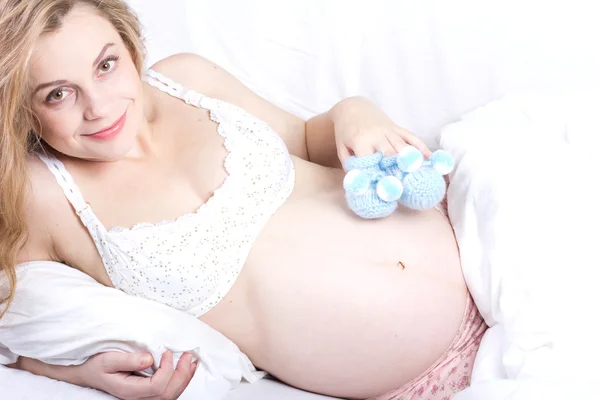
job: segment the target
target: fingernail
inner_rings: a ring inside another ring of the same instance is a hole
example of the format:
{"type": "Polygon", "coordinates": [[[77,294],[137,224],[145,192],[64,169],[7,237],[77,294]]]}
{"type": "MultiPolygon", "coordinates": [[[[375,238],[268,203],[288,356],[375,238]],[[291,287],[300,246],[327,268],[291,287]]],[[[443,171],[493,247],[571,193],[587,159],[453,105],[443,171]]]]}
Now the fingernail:
{"type": "Polygon", "coordinates": [[[143,355],[141,359],[140,365],[145,366],[152,362],[152,357],[149,355],[143,355]]]}

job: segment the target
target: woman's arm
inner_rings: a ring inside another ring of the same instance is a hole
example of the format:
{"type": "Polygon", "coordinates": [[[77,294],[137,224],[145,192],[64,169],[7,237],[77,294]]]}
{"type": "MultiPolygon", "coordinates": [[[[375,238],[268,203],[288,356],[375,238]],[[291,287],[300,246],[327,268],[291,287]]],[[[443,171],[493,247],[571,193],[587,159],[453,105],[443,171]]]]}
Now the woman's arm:
{"type": "Polygon", "coordinates": [[[324,166],[336,168],[341,168],[342,166],[336,145],[334,123],[334,110],[337,105],[327,112],[315,116],[306,121],[305,128],[305,134],[308,160],[324,166]]]}
{"type": "Polygon", "coordinates": [[[340,167],[344,159],[351,155],[363,156],[381,150],[387,155],[394,154],[409,142],[427,155],[429,151],[423,142],[405,130],[395,125],[375,104],[363,97],[351,97],[343,100],[336,104],[328,111],[306,121],[270,103],[253,92],[232,75],[203,57],[193,54],[177,54],[164,59],[151,67],[185,86],[212,97],[237,105],[270,125],[279,135],[285,143],[290,153],[307,160],[329,167],[340,167]]]}
{"type": "Polygon", "coordinates": [[[222,100],[238,106],[268,124],[275,130],[285,143],[290,153],[304,159],[308,159],[305,134],[305,121],[298,117],[278,107],[259,96],[222,68],[199,55],[184,53],[170,56],[154,64],[151,68],[180,83],[184,86],[197,91],[207,96],[222,100]]]}
{"type": "Polygon", "coordinates": [[[71,383],[80,386],[84,386],[81,379],[79,372],[81,368],[78,366],[63,366],[51,365],[32,359],[23,357],[19,357],[15,363],[6,366],[10,368],[26,371],[39,376],[44,376],[56,380],[71,383]]]}
{"type": "Polygon", "coordinates": [[[405,146],[409,144],[415,147],[428,157],[431,153],[425,144],[418,138],[406,130],[396,125],[381,109],[368,99],[360,96],[347,98],[337,103],[327,112],[316,116],[307,121],[305,131],[308,155],[311,161],[330,167],[341,167],[346,159],[351,155],[366,156],[379,151],[388,156],[396,154],[405,146]]]}
{"type": "Polygon", "coordinates": [[[118,398],[131,400],[140,399],[150,400],[157,399],[177,399],[183,392],[191,380],[196,370],[197,362],[192,363],[192,355],[186,354],[181,357],[175,369],[173,365],[173,356],[171,352],[165,352],[161,359],[160,367],[152,377],[145,377],[134,375],[135,372],[142,371],[152,366],[154,360],[150,354],[136,353],[110,352],[99,354],[89,359],[83,364],[75,366],[68,366],[50,365],[34,359],[19,357],[17,362],[7,366],[13,368],[23,370],[38,375],[84,387],[88,387],[100,390],[110,394],[118,398]]]}

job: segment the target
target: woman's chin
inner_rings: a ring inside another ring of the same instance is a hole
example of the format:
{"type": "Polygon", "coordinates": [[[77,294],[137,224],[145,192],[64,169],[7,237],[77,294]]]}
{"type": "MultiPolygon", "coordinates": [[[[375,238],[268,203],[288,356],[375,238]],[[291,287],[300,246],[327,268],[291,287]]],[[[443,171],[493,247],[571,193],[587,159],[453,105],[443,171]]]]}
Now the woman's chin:
{"type": "Polygon", "coordinates": [[[87,152],[87,154],[80,154],[75,157],[87,161],[104,162],[113,162],[122,160],[126,158],[130,158],[134,157],[135,152],[133,146],[116,146],[110,149],[105,149],[87,152]]]}

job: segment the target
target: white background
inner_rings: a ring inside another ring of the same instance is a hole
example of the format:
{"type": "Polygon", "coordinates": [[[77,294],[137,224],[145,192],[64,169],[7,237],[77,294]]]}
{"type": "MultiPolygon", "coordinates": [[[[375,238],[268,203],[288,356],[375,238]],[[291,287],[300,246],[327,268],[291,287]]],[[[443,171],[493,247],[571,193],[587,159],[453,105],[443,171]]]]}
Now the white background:
{"type": "Polygon", "coordinates": [[[304,118],[326,110],[343,97],[360,94],[367,96],[378,104],[399,124],[413,131],[433,144],[443,125],[457,120],[460,115],[507,93],[525,90],[548,90],[600,86],[600,6],[595,0],[546,1],[530,0],[307,0],[129,0],[146,26],[149,53],[148,65],[170,54],[184,51],[201,54],[224,67],[257,92],[278,105],[304,118]]]}

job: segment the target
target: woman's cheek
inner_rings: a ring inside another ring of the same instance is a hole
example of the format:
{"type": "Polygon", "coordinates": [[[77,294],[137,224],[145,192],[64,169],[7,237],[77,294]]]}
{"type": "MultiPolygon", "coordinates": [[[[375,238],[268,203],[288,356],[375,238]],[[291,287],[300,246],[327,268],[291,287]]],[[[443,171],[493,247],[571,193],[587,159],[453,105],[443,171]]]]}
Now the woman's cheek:
{"type": "Polygon", "coordinates": [[[124,98],[133,99],[138,97],[142,89],[141,79],[138,73],[133,64],[124,67],[122,72],[119,76],[119,82],[118,84],[121,89],[121,92],[124,98]]]}
{"type": "Polygon", "coordinates": [[[74,137],[78,127],[74,117],[70,112],[60,112],[57,113],[47,120],[47,135],[42,135],[45,139],[50,140],[63,141],[74,137]]]}

